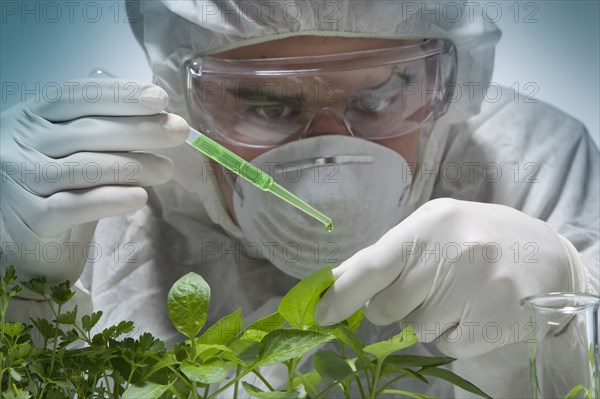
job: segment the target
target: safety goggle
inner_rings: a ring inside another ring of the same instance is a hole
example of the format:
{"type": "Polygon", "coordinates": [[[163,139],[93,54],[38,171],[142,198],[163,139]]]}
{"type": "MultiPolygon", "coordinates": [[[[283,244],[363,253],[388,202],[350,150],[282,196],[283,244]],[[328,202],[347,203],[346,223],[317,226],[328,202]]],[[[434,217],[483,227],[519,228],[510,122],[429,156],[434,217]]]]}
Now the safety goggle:
{"type": "Polygon", "coordinates": [[[188,107],[198,129],[218,141],[249,147],[268,148],[311,135],[325,115],[330,114],[353,136],[371,140],[389,139],[410,133],[445,114],[450,103],[456,78],[456,51],[452,42],[444,39],[427,39],[413,44],[390,48],[316,56],[242,60],[228,59],[205,56],[190,60],[185,64],[188,107]]]}

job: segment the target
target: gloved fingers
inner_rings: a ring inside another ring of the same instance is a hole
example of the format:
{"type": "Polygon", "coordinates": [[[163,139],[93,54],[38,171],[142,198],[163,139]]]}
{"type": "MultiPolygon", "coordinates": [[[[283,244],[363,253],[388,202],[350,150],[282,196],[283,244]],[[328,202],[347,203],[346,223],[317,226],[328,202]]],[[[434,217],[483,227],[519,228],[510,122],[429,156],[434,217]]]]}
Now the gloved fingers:
{"type": "Polygon", "coordinates": [[[174,167],[173,162],[167,157],[155,154],[138,152],[126,153],[101,153],[79,152],[67,157],[55,160],[47,160],[43,164],[33,165],[26,165],[26,173],[16,173],[12,176],[13,180],[23,185],[30,191],[40,196],[46,197],[61,191],[84,189],[108,185],[149,186],[166,183],[173,175],[174,167]]]}
{"type": "Polygon", "coordinates": [[[125,79],[84,79],[66,82],[61,85],[50,86],[39,95],[30,99],[25,105],[35,114],[51,122],[63,122],[86,116],[117,116],[150,115],[156,114],[162,111],[168,103],[168,95],[164,90],[154,84],[125,79]]]}
{"type": "MultiPolygon", "coordinates": [[[[443,293],[431,292],[437,273],[437,265],[424,262],[413,265],[407,266],[402,274],[384,289],[379,292],[370,299],[365,306],[365,316],[373,323],[377,325],[386,325],[400,320],[404,320],[406,316],[412,313],[427,300],[430,295],[443,295],[443,293]]],[[[428,306],[427,311],[431,310],[428,306]]],[[[430,317],[435,315],[427,315],[430,317]]]]}
{"type": "Polygon", "coordinates": [[[42,153],[53,158],[61,157],[81,151],[124,151],[147,150],[174,147],[183,143],[188,136],[189,127],[183,118],[174,114],[161,113],[156,115],[121,117],[86,117],[63,123],[52,124],[45,129],[44,134],[29,134],[25,142],[42,153]]]}
{"type": "Polygon", "coordinates": [[[125,214],[140,209],[146,204],[148,196],[146,191],[140,187],[110,186],[104,186],[91,189],[67,191],[62,191],[45,198],[40,198],[38,202],[37,217],[32,217],[29,221],[29,227],[39,235],[49,237],[56,236],[64,232],[73,225],[77,225],[98,220],[102,218],[125,214]]]}
{"type": "Polygon", "coordinates": [[[366,302],[396,279],[402,270],[402,265],[396,265],[396,259],[382,257],[377,243],[360,251],[340,265],[334,272],[337,278],[334,284],[325,294],[317,306],[315,313],[315,320],[322,325],[333,324],[345,319],[363,306],[366,302]]]}

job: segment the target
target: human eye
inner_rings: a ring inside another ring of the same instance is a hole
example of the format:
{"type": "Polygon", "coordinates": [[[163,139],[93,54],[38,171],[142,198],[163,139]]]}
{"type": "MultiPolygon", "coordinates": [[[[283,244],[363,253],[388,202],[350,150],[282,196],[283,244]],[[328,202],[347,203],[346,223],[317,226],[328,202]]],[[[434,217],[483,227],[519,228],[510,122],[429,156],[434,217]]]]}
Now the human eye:
{"type": "Polygon", "coordinates": [[[298,113],[298,109],[297,104],[289,102],[281,102],[277,103],[271,103],[265,104],[253,105],[249,107],[249,112],[255,116],[266,119],[280,119],[292,116],[298,113]]]}
{"type": "Polygon", "coordinates": [[[402,95],[408,84],[412,82],[412,77],[404,71],[391,75],[389,79],[379,86],[358,91],[354,94],[350,100],[350,106],[356,110],[369,113],[379,113],[384,112],[402,95]]]}

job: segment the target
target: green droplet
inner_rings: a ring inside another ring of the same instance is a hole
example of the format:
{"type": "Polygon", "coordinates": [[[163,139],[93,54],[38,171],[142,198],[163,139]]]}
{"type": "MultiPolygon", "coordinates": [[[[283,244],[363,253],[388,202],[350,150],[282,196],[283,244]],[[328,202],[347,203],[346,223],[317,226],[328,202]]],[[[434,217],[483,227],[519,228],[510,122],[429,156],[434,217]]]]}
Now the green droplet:
{"type": "Polygon", "coordinates": [[[328,232],[331,232],[333,229],[333,224],[331,223],[327,224],[326,223],[325,227],[328,232]]]}

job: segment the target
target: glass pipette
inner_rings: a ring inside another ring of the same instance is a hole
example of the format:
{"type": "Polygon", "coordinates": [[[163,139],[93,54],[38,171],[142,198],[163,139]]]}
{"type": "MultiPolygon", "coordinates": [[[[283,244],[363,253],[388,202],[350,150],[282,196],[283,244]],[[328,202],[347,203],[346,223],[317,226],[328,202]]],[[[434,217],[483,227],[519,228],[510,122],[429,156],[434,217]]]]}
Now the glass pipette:
{"type": "Polygon", "coordinates": [[[324,224],[326,229],[330,232],[333,228],[332,220],[284,188],[273,180],[273,177],[253,165],[226,148],[192,128],[190,128],[190,132],[186,142],[204,154],[229,170],[243,178],[260,189],[271,193],[285,201],[324,224]]]}
{"type": "MultiPolygon", "coordinates": [[[[186,142],[204,154],[229,170],[238,175],[262,190],[270,192],[324,224],[327,231],[332,231],[333,227],[332,220],[275,182],[271,176],[257,168],[237,155],[216,142],[190,127],[190,131],[186,142]]],[[[115,78],[117,77],[103,68],[95,68],[89,73],[89,77],[104,78],[115,78]]]]}

